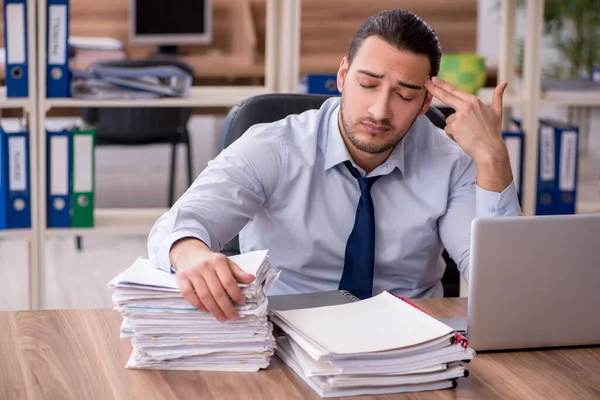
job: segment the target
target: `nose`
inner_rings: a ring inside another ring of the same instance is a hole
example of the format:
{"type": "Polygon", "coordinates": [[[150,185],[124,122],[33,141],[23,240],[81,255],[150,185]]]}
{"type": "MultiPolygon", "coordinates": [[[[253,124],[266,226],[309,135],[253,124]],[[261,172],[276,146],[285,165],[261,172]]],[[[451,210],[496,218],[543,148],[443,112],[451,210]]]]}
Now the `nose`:
{"type": "Polygon", "coordinates": [[[389,120],[391,117],[390,96],[387,91],[381,90],[377,94],[374,98],[373,104],[369,107],[368,111],[370,115],[370,117],[376,121],[380,121],[389,120]]]}

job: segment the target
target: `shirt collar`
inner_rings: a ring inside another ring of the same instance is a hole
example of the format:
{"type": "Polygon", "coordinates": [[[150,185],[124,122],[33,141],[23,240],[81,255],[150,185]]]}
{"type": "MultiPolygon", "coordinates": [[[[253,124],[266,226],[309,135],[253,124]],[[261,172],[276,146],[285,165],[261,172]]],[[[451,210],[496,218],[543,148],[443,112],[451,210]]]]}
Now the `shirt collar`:
{"type": "MultiPolygon", "coordinates": [[[[325,171],[335,166],[348,160],[352,161],[342,137],[338,123],[338,118],[341,107],[339,103],[331,112],[327,126],[326,138],[324,153],[325,154],[324,167],[325,171]]],[[[405,158],[404,152],[405,146],[405,140],[410,131],[406,135],[395,147],[385,162],[377,168],[374,172],[378,170],[389,170],[390,173],[396,167],[404,176],[405,158]],[[390,171],[389,167],[393,167],[390,171]]]]}

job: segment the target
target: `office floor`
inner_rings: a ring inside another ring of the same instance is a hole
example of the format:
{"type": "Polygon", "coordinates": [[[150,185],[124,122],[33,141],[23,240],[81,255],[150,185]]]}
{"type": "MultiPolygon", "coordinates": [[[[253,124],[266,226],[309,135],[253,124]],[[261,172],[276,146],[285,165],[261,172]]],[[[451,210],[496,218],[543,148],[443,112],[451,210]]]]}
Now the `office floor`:
{"type": "MultiPolygon", "coordinates": [[[[110,294],[106,285],[117,273],[126,268],[139,256],[146,256],[146,237],[97,237],[89,236],[83,238],[83,252],[76,251],[74,238],[70,237],[48,239],[46,256],[47,266],[45,281],[45,308],[86,308],[111,307],[110,294]]],[[[100,149],[97,154],[97,207],[164,207],[167,200],[168,170],[168,148],[132,151],[124,160],[121,149],[100,149]],[[155,164],[150,170],[142,171],[139,166],[147,159],[153,159],[155,164]]],[[[16,310],[26,308],[27,270],[28,246],[26,240],[0,239],[0,310],[16,310]]],[[[192,128],[202,140],[194,140],[195,172],[200,172],[215,153],[219,127],[214,121],[203,119],[192,122],[192,128]]],[[[589,201],[600,201],[600,162],[589,157],[581,161],[579,193],[582,199],[589,201]]],[[[177,193],[181,194],[187,186],[183,174],[178,174],[177,193]]],[[[183,157],[179,157],[179,171],[183,171],[183,157]]]]}

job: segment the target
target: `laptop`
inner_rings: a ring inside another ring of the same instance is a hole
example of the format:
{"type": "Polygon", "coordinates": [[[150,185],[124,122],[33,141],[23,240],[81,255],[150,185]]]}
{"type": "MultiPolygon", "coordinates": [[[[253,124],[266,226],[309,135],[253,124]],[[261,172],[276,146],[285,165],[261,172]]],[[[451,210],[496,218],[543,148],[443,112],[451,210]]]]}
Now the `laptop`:
{"type": "Polygon", "coordinates": [[[466,329],[466,335],[470,346],[477,351],[541,348],[594,345],[600,344],[600,215],[580,215],[502,217],[475,219],[472,224],[469,289],[468,294],[468,315],[466,319],[454,318],[442,320],[459,331],[466,329]]]}

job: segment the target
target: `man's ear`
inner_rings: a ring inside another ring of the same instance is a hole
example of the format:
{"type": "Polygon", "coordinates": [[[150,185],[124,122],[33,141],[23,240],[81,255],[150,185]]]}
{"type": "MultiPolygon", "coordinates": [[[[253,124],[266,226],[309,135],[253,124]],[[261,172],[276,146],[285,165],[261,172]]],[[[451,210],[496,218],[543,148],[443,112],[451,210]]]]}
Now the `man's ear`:
{"type": "Polygon", "coordinates": [[[347,57],[343,57],[340,64],[337,75],[337,87],[339,92],[342,93],[344,80],[348,71],[349,66],[347,57]]]}
{"type": "Polygon", "coordinates": [[[429,108],[432,102],[433,97],[431,93],[427,91],[424,103],[422,108],[419,113],[419,115],[424,115],[429,108]]]}

